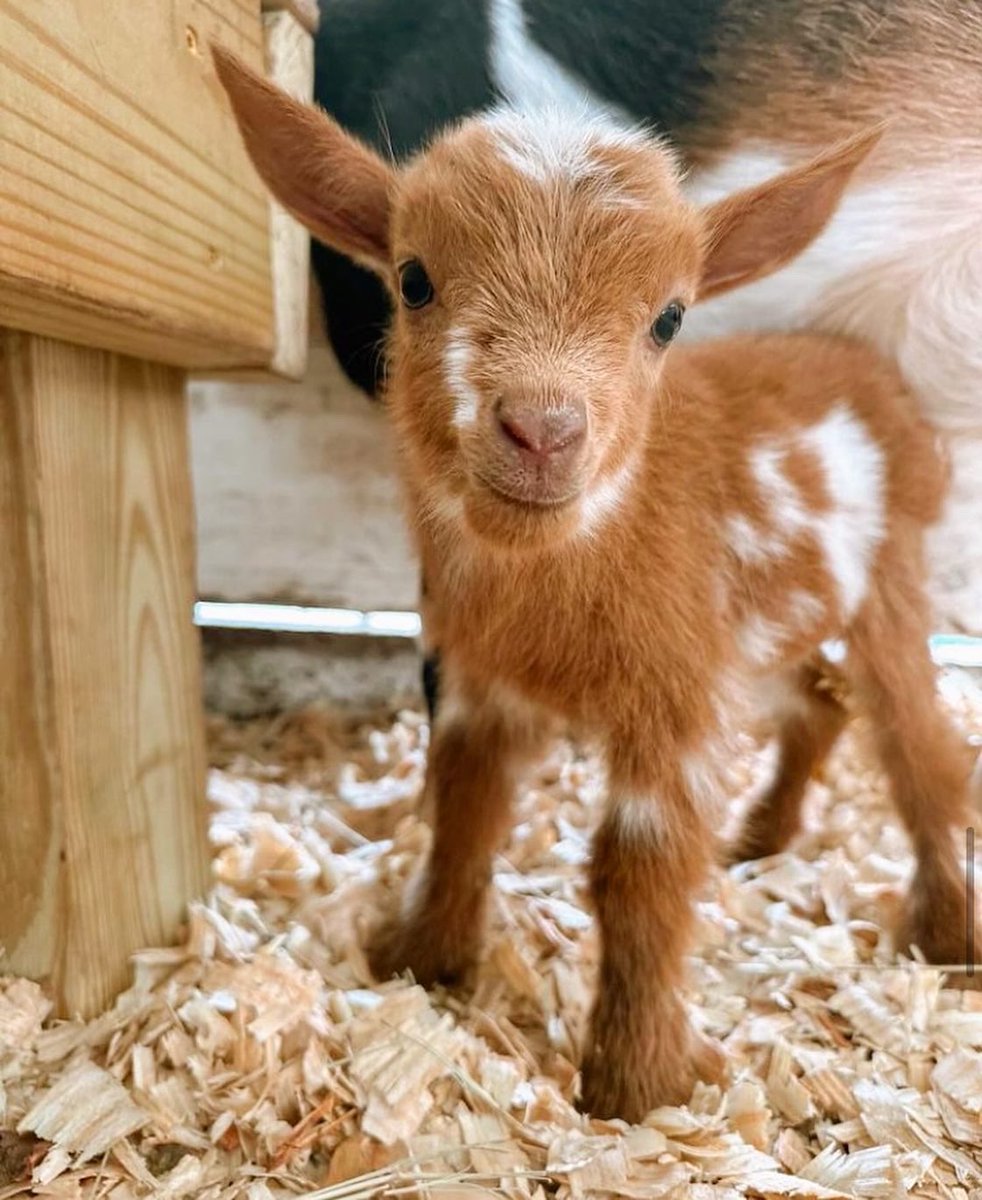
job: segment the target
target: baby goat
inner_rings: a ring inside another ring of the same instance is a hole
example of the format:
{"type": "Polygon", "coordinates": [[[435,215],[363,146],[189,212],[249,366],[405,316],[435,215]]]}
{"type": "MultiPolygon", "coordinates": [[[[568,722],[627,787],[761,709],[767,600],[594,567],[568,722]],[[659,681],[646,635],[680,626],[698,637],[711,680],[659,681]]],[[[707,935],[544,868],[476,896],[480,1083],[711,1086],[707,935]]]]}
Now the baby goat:
{"type": "Polygon", "coordinates": [[[819,683],[819,646],[841,638],[847,674],[868,715],[918,861],[898,942],[942,963],[965,962],[969,932],[957,839],[970,823],[970,754],[939,710],[929,652],[921,535],[938,516],[948,479],[943,456],[896,372],[863,345],[820,336],[752,337],[668,349],[689,305],[761,277],[792,259],[821,229],[876,135],[852,139],[809,164],[699,211],[683,201],[671,153],[645,134],[566,114],[497,112],[460,125],[402,169],[388,165],[319,112],[297,105],[220,53],[216,61],[255,164],[275,194],[321,239],[376,270],[399,300],[388,391],[415,534],[427,578],[426,628],[442,649],[445,688],[434,725],[426,788],[436,810],[433,854],[403,918],[378,940],[373,961],[380,975],[408,967],[422,983],[458,977],[477,957],[493,855],[505,832],[518,776],[562,720],[602,741],[609,769],[609,802],[594,843],[590,880],[603,944],[599,985],[583,1067],[583,1105],[594,1113],[638,1120],[655,1104],[686,1100],[696,1079],[719,1075],[723,1056],[691,1027],[678,990],[693,923],[691,901],[712,862],[727,715],[748,682],[780,697],[778,778],[753,809],[736,852],[745,858],[778,851],[797,829],[805,785],[844,725],[843,708],[819,683]]]}

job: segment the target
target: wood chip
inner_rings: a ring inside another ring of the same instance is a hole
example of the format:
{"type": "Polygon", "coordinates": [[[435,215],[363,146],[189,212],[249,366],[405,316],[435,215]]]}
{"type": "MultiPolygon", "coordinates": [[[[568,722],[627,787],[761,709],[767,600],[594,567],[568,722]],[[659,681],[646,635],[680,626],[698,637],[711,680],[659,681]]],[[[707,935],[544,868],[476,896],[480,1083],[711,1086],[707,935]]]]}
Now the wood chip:
{"type": "MultiPolygon", "coordinates": [[[[727,1044],[733,1082],[728,1088],[698,1087],[688,1106],[656,1109],[640,1126],[586,1120],[575,1108],[578,1062],[599,950],[583,869],[606,784],[597,761],[560,744],[518,800],[518,823],[497,864],[485,956],[470,995],[427,992],[404,979],[374,985],[363,954],[369,929],[395,903],[432,838],[416,806],[423,775],[428,729],[418,713],[384,714],[358,728],[332,712],[312,710],[247,725],[211,723],[215,888],[190,910],[187,943],[137,955],[134,986],[107,1012],[88,1022],[55,1022],[41,987],[0,976],[0,1125],[18,1181],[0,1180],[0,1200],[31,1190],[52,1199],[283,1200],[300,1192],[316,1200],[375,1200],[376,1196],[556,1200],[739,1200],[744,1197],[982,1199],[982,993],[949,990],[937,969],[898,965],[884,930],[911,868],[908,845],[860,737],[849,733],[808,795],[804,829],[787,854],[718,874],[698,907],[702,940],[691,956],[689,1002],[701,1026],[727,1044]]],[[[768,778],[774,754],[744,735],[731,768],[733,824],[768,778]]],[[[982,738],[982,694],[962,685],[950,691],[952,711],[966,732],[982,738]]]]}

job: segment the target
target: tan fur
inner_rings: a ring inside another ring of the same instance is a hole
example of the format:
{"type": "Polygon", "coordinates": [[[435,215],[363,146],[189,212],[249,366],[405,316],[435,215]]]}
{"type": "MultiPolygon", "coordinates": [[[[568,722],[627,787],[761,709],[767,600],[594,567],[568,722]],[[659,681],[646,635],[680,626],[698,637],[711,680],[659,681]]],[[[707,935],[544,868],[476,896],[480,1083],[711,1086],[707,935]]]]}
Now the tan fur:
{"type": "MultiPolygon", "coordinates": [[[[638,1120],[657,1103],[685,1100],[697,1078],[716,1078],[724,1061],[690,1026],[679,991],[693,923],[691,896],[704,882],[714,852],[709,763],[736,681],[790,680],[797,697],[784,720],[779,780],[753,813],[739,848],[744,854],[776,850],[794,833],[805,783],[833,742],[842,720],[832,701],[816,695],[813,661],[825,638],[846,640],[846,670],[871,719],[918,862],[901,937],[937,962],[964,956],[966,920],[954,835],[969,824],[969,755],[939,711],[928,650],[921,547],[923,529],[937,517],[946,486],[946,464],[896,372],[868,349],[844,340],[808,336],[747,338],[661,350],[648,330],[664,306],[767,273],[818,233],[872,139],[853,141],[803,169],[702,213],[683,203],[671,159],[659,145],[642,139],[534,129],[523,158],[491,120],[447,134],[406,170],[388,173],[389,217],[379,226],[377,171],[369,171],[364,213],[347,181],[334,207],[329,192],[311,198],[311,222],[349,251],[360,236],[391,251],[380,271],[392,284],[406,259],[424,263],[436,290],[432,304],[399,311],[393,339],[389,405],[399,438],[409,511],[426,572],[428,637],[440,649],[449,696],[435,722],[426,788],[436,811],[435,847],[408,913],[380,936],[373,958],[381,973],[410,966],[423,981],[459,976],[478,955],[487,886],[519,774],[558,720],[601,740],[609,765],[610,797],[595,842],[591,879],[604,951],[583,1071],[583,1104],[594,1113],[638,1120]],[[509,421],[556,412],[585,413],[586,434],[553,454],[516,441],[501,419],[504,403],[509,421]]],[[[247,144],[276,191],[296,197],[294,159],[260,143],[278,120],[253,120],[245,129],[247,144]]],[[[362,178],[365,150],[347,150],[324,117],[333,169],[362,178]]]]}

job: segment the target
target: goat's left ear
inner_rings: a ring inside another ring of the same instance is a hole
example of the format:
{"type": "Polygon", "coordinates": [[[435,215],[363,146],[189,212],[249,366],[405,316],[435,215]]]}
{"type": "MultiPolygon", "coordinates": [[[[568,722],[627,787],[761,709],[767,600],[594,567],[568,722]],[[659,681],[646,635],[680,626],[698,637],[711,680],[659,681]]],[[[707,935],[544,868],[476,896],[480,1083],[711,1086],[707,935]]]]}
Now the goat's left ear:
{"type": "Polygon", "coordinates": [[[298,102],[251,70],[227,50],[213,44],[212,54],[219,80],[228,95],[246,147],[256,169],[276,198],[308,228],[315,237],[385,277],[389,269],[389,211],[394,172],[375,152],[350,135],[322,110],[298,102]]]}
{"type": "Polygon", "coordinates": [[[793,259],[811,243],[831,218],[855,169],[867,157],[882,135],[881,126],[848,139],[813,160],[754,187],[722,199],[703,210],[708,230],[708,248],[697,299],[702,300],[768,275],[793,259]]]}

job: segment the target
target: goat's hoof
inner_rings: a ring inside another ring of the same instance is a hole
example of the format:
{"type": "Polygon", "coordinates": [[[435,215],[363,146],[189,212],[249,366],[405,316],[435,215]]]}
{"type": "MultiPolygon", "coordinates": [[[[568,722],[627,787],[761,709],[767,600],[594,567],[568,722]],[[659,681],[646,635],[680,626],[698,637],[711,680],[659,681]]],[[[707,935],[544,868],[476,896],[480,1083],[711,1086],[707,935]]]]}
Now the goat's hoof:
{"type": "Polygon", "coordinates": [[[598,1118],[619,1118],[634,1124],[641,1122],[650,1111],[658,1106],[682,1104],[689,1100],[697,1083],[719,1083],[727,1076],[727,1059],[723,1048],[715,1041],[690,1030],[679,1039],[683,1048],[666,1037],[646,1048],[631,1040],[619,1045],[617,1040],[596,1045],[589,1053],[583,1065],[580,1110],[598,1118]]]}
{"type": "Polygon", "coordinates": [[[770,857],[785,850],[793,838],[796,830],[788,828],[781,828],[769,811],[757,814],[752,810],[746,818],[733,844],[723,850],[724,866],[733,866],[770,857]]]}
{"type": "Polygon", "coordinates": [[[966,889],[959,888],[946,898],[911,896],[895,934],[895,943],[899,951],[905,953],[915,946],[929,963],[949,968],[945,986],[968,990],[982,990],[982,920],[976,918],[973,935],[970,939],[966,927],[966,889]]]}
{"type": "Polygon", "coordinates": [[[457,986],[466,978],[476,958],[476,948],[454,943],[445,933],[424,922],[393,920],[384,924],[377,930],[367,951],[368,962],[373,975],[380,982],[409,971],[420,986],[428,988],[438,984],[457,986]]]}

